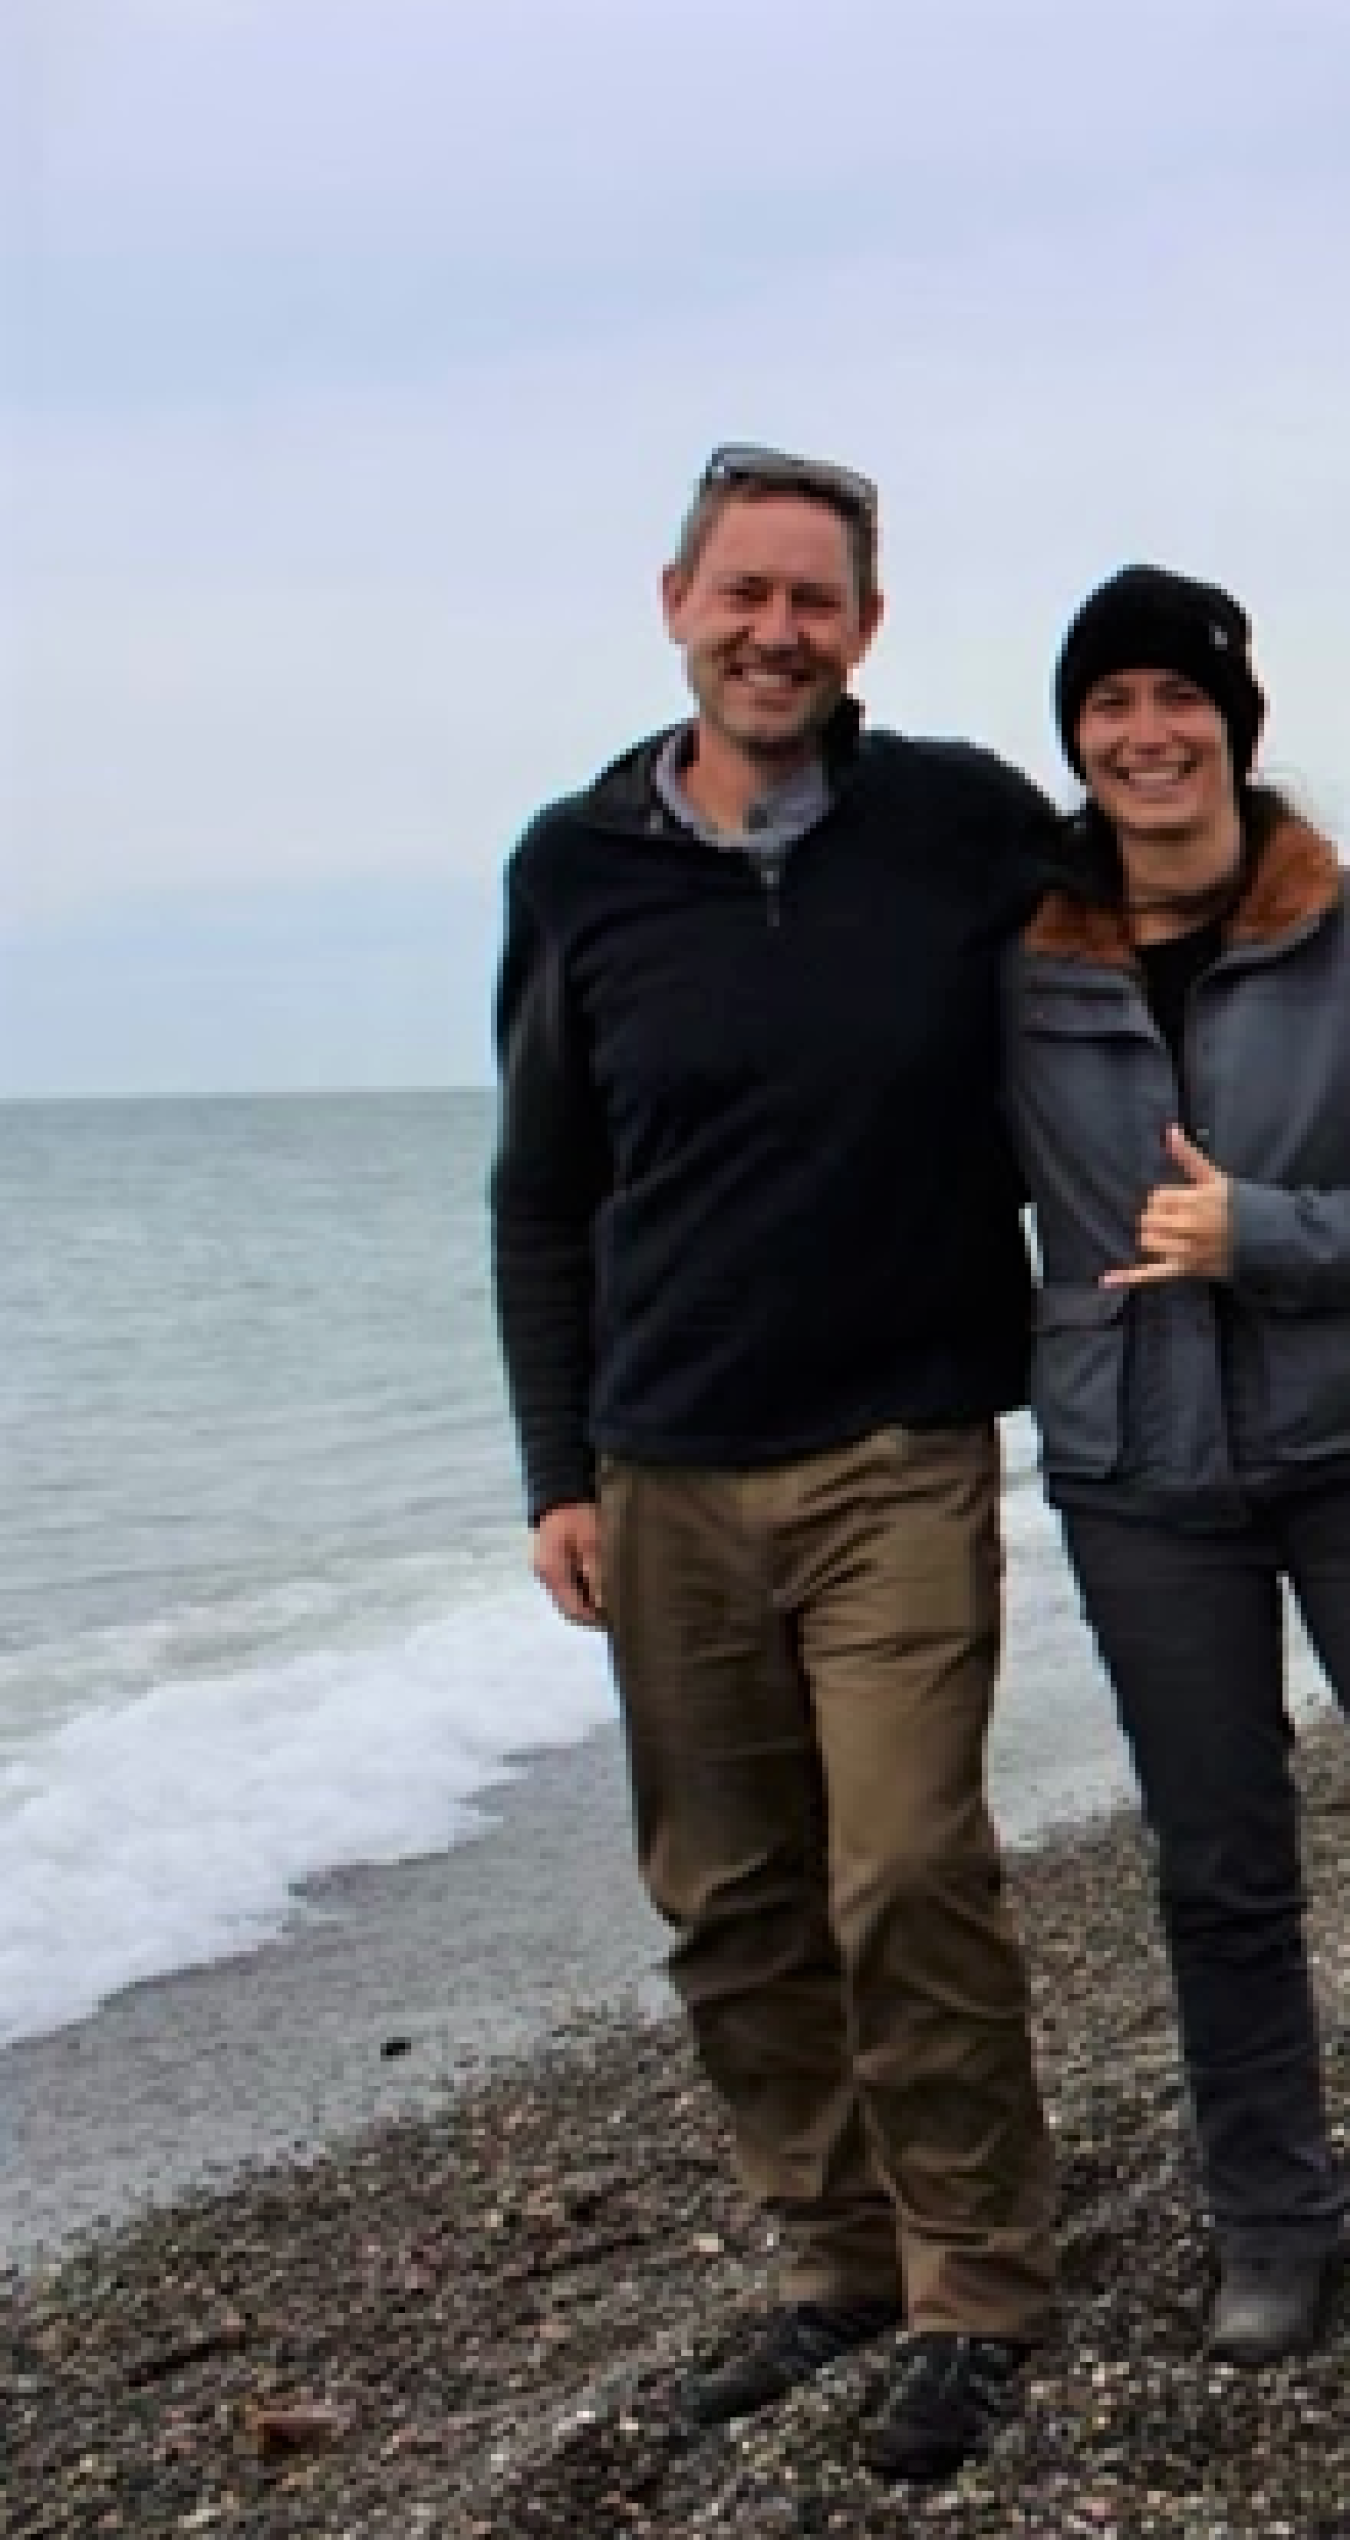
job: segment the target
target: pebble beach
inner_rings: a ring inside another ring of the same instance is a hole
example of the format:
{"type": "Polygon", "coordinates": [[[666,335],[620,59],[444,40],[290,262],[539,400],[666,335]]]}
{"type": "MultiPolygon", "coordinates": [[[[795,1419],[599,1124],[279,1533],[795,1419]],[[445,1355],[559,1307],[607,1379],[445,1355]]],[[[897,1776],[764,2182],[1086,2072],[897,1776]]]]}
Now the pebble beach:
{"type": "MultiPolygon", "coordinates": [[[[1343,2289],[1318,2354],[1258,2376],[1209,2365],[1200,2342],[1211,2260],[1188,2150],[1168,1994],[1140,1832],[1129,1811],[1009,1856],[1009,1885],[1032,1965],[1038,2040],[1059,2159],[1063,2293],[1059,2328],[1030,2373],[1025,2412],[988,2458],[935,2492],[880,2486],[860,2464],[859,2431],[899,2361],[892,2343],[870,2348],[765,2415],[714,2437],[692,2437],[671,2409],[671,2384],[686,2359],[734,2343],[768,2295],[773,2260],[764,2226],[731,2181],[718,2115],[673,2021],[642,2004],[554,2021],[544,2042],[491,2057],[328,2144],[251,2165],[219,2185],[174,2192],[12,2265],[0,2296],[0,2530],[18,2540],[208,2534],[227,2540],[598,2540],[609,2537],[950,2534],[952,2540],[1144,2540],[1350,2540],[1350,2286],[1343,2289]]],[[[1300,1739],[1311,1921],[1337,2142],[1350,2127],[1350,1747],[1337,1723],[1318,1722],[1300,1739]]]]}

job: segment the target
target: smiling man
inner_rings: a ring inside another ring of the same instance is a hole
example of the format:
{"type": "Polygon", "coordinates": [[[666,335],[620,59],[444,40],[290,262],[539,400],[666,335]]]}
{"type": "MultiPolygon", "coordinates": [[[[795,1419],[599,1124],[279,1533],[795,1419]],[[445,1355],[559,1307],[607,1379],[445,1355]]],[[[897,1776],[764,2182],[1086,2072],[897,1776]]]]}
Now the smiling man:
{"type": "Polygon", "coordinates": [[[1023,1397],[1029,1281],[997,1095],[1000,948],[1029,911],[1046,805],[1027,781],[976,749],[865,733],[847,688],[880,622],[875,491],[848,469],[737,447],[709,461],[662,587],[696,707],[690,723],[642,742],[580,795],[543,812],[511,859],[497,1016],[503,1104],[492,1192],[497,1303],[541,1580],[567,1619],[608,1631],[630,1755],[639,1857],[649,1894],[675,1932],[670,1971],[730,2123],[741,2171],[786,2244],[780,2300],[754,2332],[691,2374],[680,2399],[700,2424],[761,2408],[853,2346],[909,2323],[872,2459],[895,2476],[938,2477],[980,2448],[1014,2403],[1021,2363],[1045,2327],[1052,2286],[1050,2167],[1027,2027],[1024,1973],[1003,1904],[983,1768],[1001,1622],[997,1415],[1023,1397]]]}

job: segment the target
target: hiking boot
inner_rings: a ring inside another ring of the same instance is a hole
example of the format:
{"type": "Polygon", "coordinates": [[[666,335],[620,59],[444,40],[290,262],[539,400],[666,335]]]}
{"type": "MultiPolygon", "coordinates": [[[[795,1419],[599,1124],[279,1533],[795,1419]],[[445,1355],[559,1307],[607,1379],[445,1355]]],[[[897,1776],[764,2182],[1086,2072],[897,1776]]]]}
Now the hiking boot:
{"type": "Polygon", "coordinates": [[[693,2370],[678,2393],[678,2410],[687,2420],[702,2426],[719,2425],[761,2410],[850,2351],[896,2330],[903,2322],[902,2304],[878,2300],[849,2304],[799,2303],[774,2310],[738,2352],[721,2362],[693,2370]]]}
{"type": "Polygon", "coordinates": [[[897,2391],[865,2439],[864,2457],[874,2472],[894,2480],[932,2481],[943,2478],[983,2451],[1016,2408],[1019,2379],[1029,2351],[1026,2345],[987,2336],[932,2331],[916,2334],[909,2343],[897,2391]]]}
{"type": "Polygon", "coordinates": [[[1274,2238],[1265,2248],[1255,2241],[1234,2246],[1222,2255],[1219,2284],[1209,2324],[1207,2346],[1213,2360],[1246,2367],[1259,2367],[1311,2349],[1317,2341],[1340,2252],[1327,2246],[1298,2247],[1274,2238]]]}

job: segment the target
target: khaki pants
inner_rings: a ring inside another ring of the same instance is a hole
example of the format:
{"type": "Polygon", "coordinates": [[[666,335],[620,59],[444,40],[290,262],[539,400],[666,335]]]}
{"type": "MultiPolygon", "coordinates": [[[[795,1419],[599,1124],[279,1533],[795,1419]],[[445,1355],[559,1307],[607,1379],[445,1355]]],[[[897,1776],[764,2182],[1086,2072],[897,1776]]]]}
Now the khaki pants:
{"type": "Polygon", "coordinates": [[[1029,2043],[1024,1971],[1006,1912],[985,1793],[984,1749],[1001,1633],[997,1436],[984,1427],[926,1434],[888,1429],[842,1450],[750,1475],[662,1470],[605,1459],[600,1490],[604,1592],[630,1757],[640,1864],[652,1900],[677,1933],[669,1964],[703,2062],[729,2113],[744,2180],[782,2225],[791,2255],[784,2291],[793,2300],[905,2297],[912,2326],[1032,2337],[1044,2326],[1052,2285],[1050,2158],[1029,2043]]]}

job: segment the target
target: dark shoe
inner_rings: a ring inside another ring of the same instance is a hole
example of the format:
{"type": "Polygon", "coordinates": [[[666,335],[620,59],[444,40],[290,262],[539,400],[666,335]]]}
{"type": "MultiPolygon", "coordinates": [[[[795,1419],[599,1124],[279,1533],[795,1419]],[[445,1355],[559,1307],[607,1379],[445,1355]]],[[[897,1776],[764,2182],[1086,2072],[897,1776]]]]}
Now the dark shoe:
{"type": "Polygon", "coordinates": [[[985,2450],[994,2435],[1015,2411],[1020,2376],[1029,2352],[1027,2345],[973,2334],[923,2332],[911,2339],[898,2390],[866,2439],[864,2455],[869,2467],[886,2478],[928,2481],[942,2479],[985,2450]]]}
{"type": "Polygon", "coordinates": [[[1208,2332],[1208,2352],[1215,2361],[1256,2368],[1308,2350],[1316,2345],[1339,2253],[1324,2247],[1292,2250],[1286,2241],[1264,2249],[1258,2244],[1244,2244],[1225,2253],[1208,2332]]]}
{"type": "Polygon", "coordinates": [[[792,2388],[854,2349],[902,2326],[903,2310],[898,2302],[869,2301],[848,2305],[804,2303],[775,2310],[740,2350],[726,2361],[693,2371],[679,2389],[679,2413],[697,2425],[713,2427],[756,2412],[784,2397],[792,2388]]]}

